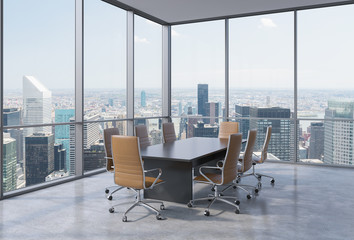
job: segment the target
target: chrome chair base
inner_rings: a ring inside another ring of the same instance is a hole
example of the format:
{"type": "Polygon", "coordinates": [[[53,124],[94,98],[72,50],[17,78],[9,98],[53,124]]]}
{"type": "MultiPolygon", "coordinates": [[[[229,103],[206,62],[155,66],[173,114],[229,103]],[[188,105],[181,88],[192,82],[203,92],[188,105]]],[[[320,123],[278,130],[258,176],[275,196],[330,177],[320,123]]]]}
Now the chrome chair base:
{"type": "Polygon", "coordinates": [[[194,202],[199,201],[207,200],[211,202],[209,204],[207,207],[204,212],[205,217],[210,215],[210,210],[209,210],[212,204],[216,201],[221,201],[232,206],[236,208],[235,213],[238,214],[240,213],[239,205],[240,203],[237,197],[229,196],[224,196],[218,192],[217,187],[216,185],[212,187],[215,191],[214,192],[214,196],[213,194],[209,194],[209,196],[207,197],[190,200],[190,201],[187,205],[189,208],[193,207],[194,203],[194,202]],[[227,200],[225,199],[234,199],[234,203],[227,200]]]}
{"type": "Polygon", "coordinates": [[[254,193],[258,193],[259,189],[257,187],[250,185],[238,184],[236,179],[236,181],[232,184],[231,184],[225,188],[221,191],[221,194],[232,187],[235,189],[237,189],[237,188],[242,190],[246,192],[247,194],[247,199],[251,199],[253,197],[250,191],[245,188],[251,188],[256,192],[254,193]]]}
{"type": "MultiPolygon", "coordinates": [[[[136,199],[133,205],[130,206],[123,215],[122,221],[125,222],[127,222],[127,215],[131,210],[137,206],[142,206],[156,213],[156,219],[158,220],[162,220],[163,218],[158,210],[148,204],[147,203],[147,202],[154,203],[159,203],[160,205],[160,210],[165,210],[165,207],[163,203],[164,202],[152,200],[145,201],[142,201],[141,196],[141,190],[137,190],[136,192],[137,194],[136,199]]],[[[118,204],[113,206],[109,209],[110,214],[114,212],[114,206],[120,205],[118,204]]]]}

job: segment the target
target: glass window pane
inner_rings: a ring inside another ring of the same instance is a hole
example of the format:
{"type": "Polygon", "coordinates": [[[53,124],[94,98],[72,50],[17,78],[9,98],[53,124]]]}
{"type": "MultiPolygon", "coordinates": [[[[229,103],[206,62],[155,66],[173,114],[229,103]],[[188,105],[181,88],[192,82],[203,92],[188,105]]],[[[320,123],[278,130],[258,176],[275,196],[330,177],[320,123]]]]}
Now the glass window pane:
{"type": "Polygon", "coordinates": [[[99,0],[87,0],[85,3],[85,15],[84,58],[85,56],[84,65],[84,104],[85,116],[87,120],[93,116],[98,116],[99,119],[113,119],[126,117],[126,11],[120,9],[116,7],[99,0]]]}
{"type": "MultiPolygon", "coordinates": [[[[56,1],[52,0],[45,1],[35,0],[4,0],[4,101],[3,105],[5,116],[4,126],[15,125],[29,125],[55,122],[54,113],[55,109],[67,109],[74,108],[75,66],[75,1],[71,0],[56,1]]],[[[25,128],[26,135],[33,133],[27,131],[42,132],[52,132],[50,128],[25,128]]]]}
{"type": "Polygon", "coordinates": [[[237,117],[240,113],[236,111],[237,106],[260,107],[279,107],[289,109],[293,112],[294,94],[294,54],[293,13],[283,13],[239,18],[230,20],[230,107],[230,117],[237,117]]]}
{"type": "MultiPolygon", "coordinates": [[[[330,110],[334,107],[329,106],[329,101],[347,98],[352,98],[354,93],[353,78],[354,80],[354,68],[352,67],[354,60],[354,48],[352,43],[354,42],[354,30],[353,26],[354,20],[354,5],[341,6],[299,11],[298,14],[298,118],[317,118],[321,119],[329,117],[325,110],[330,110]]],[[[329,118],[342,117],[335,114],[329,118]]]]}
{"type": "Polygon", "coordinates": [[[141,117],[162,116],[162,26],[149,20],[143,18],[135,15],[135,35],[134,40],[135,44],[134,53],[134,72],[135,70],[134,79],[134,92],[135,98],[134,105],[135,103],[134,113],[135,117],[141,117]]]}
{"type": "MultiPolygon", "coordinates": [[[[225,22],[223,20],[200,23],[181,25],[172,27],[172,104],[172,116],[200,115],[206,117],[222,117],[225,104],[225,22]]],[[[209,118],[204,118],[206,124],[210,124],[209,118]]]]}
{"type": "Polygon", "coordinates": [[[4,170],[3,181],[3,186],[4,192],[12,191],[21,188],[31,186],[65,177],[72,175],[72,170],[76,160],[75,155],[75,125],[61,125],[53,127],[53,133],[46,132],[38,133],[33,128],[29,130],[25,128],[5,129],[3,137],[3,166],[4,170]]]}

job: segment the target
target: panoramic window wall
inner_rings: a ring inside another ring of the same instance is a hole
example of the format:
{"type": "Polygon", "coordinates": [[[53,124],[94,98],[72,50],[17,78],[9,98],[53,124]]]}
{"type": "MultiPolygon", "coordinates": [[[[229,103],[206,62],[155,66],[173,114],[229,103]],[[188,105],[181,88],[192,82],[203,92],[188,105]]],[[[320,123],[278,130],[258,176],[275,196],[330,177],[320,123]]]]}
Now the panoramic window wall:
{"type": "Polygon", "coordinates": [[[230,19],[229,23],[230,63],[229,67],[230,71],[229,78],[229,116],[232,120],[240,122],[239,129],[245,139],[250,129],[258,129],[257,136],[256,151],[260,151],[263,145],[267,126],[272,125],[272,135],[268,151],[273,159],[287,161],[292,161],[295,153],[294,144],[294,122],[293,118],[294,106],[294,17],[293,12],[282,13],[230,19]]]}
{"type": "Polygon", "coordinates": [[[353,45],[354,39],[354,5],[349,5],[341,6],[299,11],[298,16],[298,105],[299,133],[299,153],[298,157],[301,162],[306,162],[324,164],[353,165],[354,137],[353,125],[354,99],[354,87],[353,83],[354,75],[354,49],[353,45]]]}
{"type": "Polygon", "coordinates": [[[217,137],[218,133],[219,123],[224,114],[225,102],[225,20],[207,22],[181,25],[172,27],[171,33],[172,37],[172,51],[171,55],[172,69],[172,88],[171,111],[176,130],[177,137],[181,139],[189,137],[207,136],[217,137]]]}
{"type": "MultiPolygon", "coordinates": [[[[4,71],[3,121],[3,192],[6,193],[21,188],[38,184],[71,175],[71,163],[68,156],[70,148],[75,148],[75,141],[70,142],[72,129],[76,129],[74,125],[54,125],[58,123],[70,123],[75,117],[75,0],[56,1],[52,0],[45,1],[35,0],[4,0],[3,10],[4,14],[4,40],[3,47],[4,51],[3,62],[4,71]],[[62,153],[58,157],[58,152],[62,153]]],[[[72,161],[76,161],[74,156],[72,161]]]]}
{"type": "Polygon", "coordinates": [[[144,18],[135,15],[134,20],[134,117],[138,118],[162,116],[162,27],[161,25],[144,18]]]}
{"type": "Polygon", "coordinates": [[[84,122],[84,158],[83,167],[85,172],[105,167],[105,154],[103,138],[103,130],[108,127],[118,127],[121,135],[126,133],[126,121],[119,121],[107,122],[107,120],[122,119],[127,117],[126,102],[126,31],[126,11],[123,10],[99,0],[86,0],[84,7],[84,122]]]}

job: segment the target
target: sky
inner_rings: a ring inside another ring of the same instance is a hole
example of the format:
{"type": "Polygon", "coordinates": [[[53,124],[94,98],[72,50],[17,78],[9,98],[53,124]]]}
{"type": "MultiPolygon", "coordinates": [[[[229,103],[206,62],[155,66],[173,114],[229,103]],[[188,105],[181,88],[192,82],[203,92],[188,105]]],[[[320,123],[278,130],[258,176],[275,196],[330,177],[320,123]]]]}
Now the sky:
{"type": "MultiPolygon", "coordinates": [[[[50,89],[74,89],[75,51],[75,8],[73,0],[4,0],[4,89],[22,89],[22,78],[25,74],[34,76],[50,89]]],[[[249,88],[292,89],[294,76],[294,45],[293,12],[230,19],[230,88],[249,88]]],[[[354,59],[354,13],[354,5],[298,11],[298,88],[316,88],[329,89],[338,88],[353,89],[354,71],[353,65],[354,59]]],[[[84,40],[85,88],[125,88],[126,68],[126,15],[124,11],[99,0],[85,0],[84,40]]],[[[224,31],[224,20],[172,26],[172,88],[196,88],[197,83],[208,83],[210,89],[223,89],[225,80],[224,31]]],[[[139,89],[152,88],[161,88],[162,74],[162,26],[137,16],[135,20],[135,87],[139,89]]]]}

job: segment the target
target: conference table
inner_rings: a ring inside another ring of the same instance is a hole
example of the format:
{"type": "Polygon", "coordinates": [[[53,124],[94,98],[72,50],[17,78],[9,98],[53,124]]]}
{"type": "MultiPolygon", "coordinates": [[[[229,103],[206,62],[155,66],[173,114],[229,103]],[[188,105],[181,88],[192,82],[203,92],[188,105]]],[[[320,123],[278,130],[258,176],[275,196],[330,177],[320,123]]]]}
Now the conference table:
{"type": "Polygon", "coordinates": [[[140,149],[141,155],[144,162],[144,167],[146,170],[154,168],[161,168],[162,172],[161,179],[165,181],[164,183],[152,189],[144,190],[144,196],[146,198],[156,199],[187,204],[193,197],[193,178],[194,174],[198,175],[200,166],[213,160],[222,159],[226,154],[228,139],[194,137],[187,139],[145,147],[140,149]]]}

